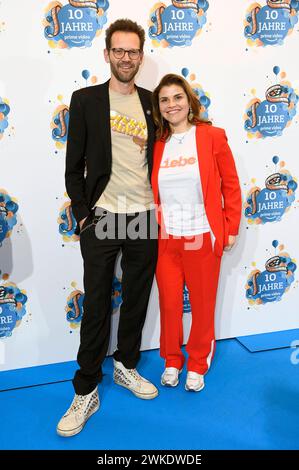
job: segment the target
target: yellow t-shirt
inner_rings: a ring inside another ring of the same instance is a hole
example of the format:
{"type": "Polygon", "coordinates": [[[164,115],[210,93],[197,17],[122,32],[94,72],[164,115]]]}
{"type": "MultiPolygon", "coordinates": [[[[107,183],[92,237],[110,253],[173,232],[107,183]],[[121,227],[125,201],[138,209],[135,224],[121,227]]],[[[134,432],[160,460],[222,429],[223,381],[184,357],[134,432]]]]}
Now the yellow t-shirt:
{"type": "Polygon", "coordinates": [[[148,166],[146,157],[147,139],[147,127],[143,111],[137,91],[129,95],[124,95],[109,89],[110,109],[110,119],[112,146],[112,169],[109,181],[104,191],[95,205],[116,213],[124,213],[141,212],[149,209],[153,207],[153,196],[148,174],[148,166]]]}

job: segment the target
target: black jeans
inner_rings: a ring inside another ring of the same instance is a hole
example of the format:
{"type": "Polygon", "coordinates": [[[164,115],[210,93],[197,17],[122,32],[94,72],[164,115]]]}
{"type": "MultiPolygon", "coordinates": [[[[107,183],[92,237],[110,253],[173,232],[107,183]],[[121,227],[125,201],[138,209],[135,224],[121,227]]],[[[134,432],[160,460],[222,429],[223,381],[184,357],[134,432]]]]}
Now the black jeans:
{"type": "Polygon", "coordinates": [[[126,368],[135,368],[140,356],[140,348],[143,328],[157,260],[157,226],[153,210],[135,214],[114,214],[97,207],[84,222],[80,237],[81,252],[84,262],[84,289],[85,293],[80,335],[80,345],[77,358],[80,369],[76,371],[73,381],[75,392],[81,395],[89,394],[102,379],[102,371],[101,367],[108,350],[110,335],[111,314],[112,310],[111,302],[112,284],[116,259],[121,249],[122,255],[121,263],[122,273],[122,301],[119,320],[117,349],[113,355],[116,360],[122,362],[126,368]],[[106,227],[107,238],[100,239],[106,227]],[[134,225],[130,233],[124,233],[130,226],[134,225]],[[116,236],[114,236],[113,223],[108,223],[114,220],[116,236]],[[135,237],[137,232],[136,228],[140,229],[140,236],[135,237]]]}

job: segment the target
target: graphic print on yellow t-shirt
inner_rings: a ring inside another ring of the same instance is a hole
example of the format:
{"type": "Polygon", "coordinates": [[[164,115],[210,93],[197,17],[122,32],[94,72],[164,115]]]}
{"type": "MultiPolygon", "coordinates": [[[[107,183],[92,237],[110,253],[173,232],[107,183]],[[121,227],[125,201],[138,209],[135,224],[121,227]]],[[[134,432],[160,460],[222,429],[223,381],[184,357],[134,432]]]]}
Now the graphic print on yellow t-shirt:
{"type": "Polygon", "coordinates": [[[135,144],[140,146],[140,154],[144,149],[146,143],[147,139],[146,123],[142,121],[137,120],[128,116],[121,114],[114,110],[110,110],[110,122],[111,130],[128,136],[132,136],[135,144]]]}

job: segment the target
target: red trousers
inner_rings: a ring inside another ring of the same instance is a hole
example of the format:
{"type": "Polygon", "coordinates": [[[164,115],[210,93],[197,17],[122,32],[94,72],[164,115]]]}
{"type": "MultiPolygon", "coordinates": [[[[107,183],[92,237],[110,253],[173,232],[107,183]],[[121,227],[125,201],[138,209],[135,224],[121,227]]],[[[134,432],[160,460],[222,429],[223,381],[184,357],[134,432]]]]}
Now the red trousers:
{"type": "Polygon", "coordinates": [[[192,326],[186,348],[188,354],[187,369],[204,375],[208,370],[215,351],[214,315],[221,258],[213,253],[210,232],[192,237],[193,242],[190,246],[190,237],[176,238],[170,235],[168,239],[159,239],[159,251],[156,275],[159,293],[161,328],[160,347],[160,354],[165,360],[165,367],[175,367],[179,369],[183,367],[185,359],[181,349],[183,342],[183,294],[184,282],[187,285],[192,313],[192,326]],[[194,249],[186,249],[192,247],[194,244],[194,249]]]}

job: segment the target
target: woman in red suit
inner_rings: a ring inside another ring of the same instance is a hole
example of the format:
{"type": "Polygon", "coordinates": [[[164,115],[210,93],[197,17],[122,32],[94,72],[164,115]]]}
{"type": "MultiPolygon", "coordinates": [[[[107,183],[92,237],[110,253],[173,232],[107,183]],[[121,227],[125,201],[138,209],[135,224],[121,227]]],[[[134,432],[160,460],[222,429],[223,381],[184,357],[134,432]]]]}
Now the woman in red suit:
{"type": "Polygon", "coordinates": [[[190,85],[181,76],[169,74],[164,76],[153,93],[153,105],[154,119],[157,126],[157,139],[154,151],[154,163],[152,175],[152,184],[159,225],[159,252],[156,275],[159,292],[161,323],[160,354],[165,360],[165,369],[161,378],[162,385],[177,386],[185,359],[181,347],[183,343],[183,291],[185,282],[189,292],[192,314],[192,325],[186,348],[188,354],[186,390],[199,391],[204,387],[204,376],[208,370],[215,351],[214,317],[218,280],[222,253],[231,249],[235,243],[239,227],[241,212],[241,195],[238,177],[232,153],[228,145],[225,131],[200,119],[200,104],[190,85]]]}

